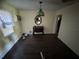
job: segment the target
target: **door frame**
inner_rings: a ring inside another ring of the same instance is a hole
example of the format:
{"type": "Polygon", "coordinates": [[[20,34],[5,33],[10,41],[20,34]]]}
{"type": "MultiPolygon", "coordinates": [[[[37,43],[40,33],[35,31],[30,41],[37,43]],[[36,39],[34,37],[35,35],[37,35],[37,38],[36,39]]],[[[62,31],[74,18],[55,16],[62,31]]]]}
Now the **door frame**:
{"type": "Polygon", "coordinates": [[[62,15],[60,13],[58,16],[57,14],[56,21],[55,32],[56,35],[58,36],[61,24],[62,19],[62,15]]]}

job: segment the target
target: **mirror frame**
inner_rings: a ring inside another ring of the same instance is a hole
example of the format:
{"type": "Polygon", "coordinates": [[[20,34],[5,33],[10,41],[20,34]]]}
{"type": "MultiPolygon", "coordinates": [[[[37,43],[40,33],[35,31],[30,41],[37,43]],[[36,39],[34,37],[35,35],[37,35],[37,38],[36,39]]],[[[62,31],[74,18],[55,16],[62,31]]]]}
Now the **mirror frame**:
{"type": "Polygon", "coordinates": [[[36,25],[40,25],[42,22],[42,17],[41,16],[37,16],[35,19],[35,23],[36,25]]]}

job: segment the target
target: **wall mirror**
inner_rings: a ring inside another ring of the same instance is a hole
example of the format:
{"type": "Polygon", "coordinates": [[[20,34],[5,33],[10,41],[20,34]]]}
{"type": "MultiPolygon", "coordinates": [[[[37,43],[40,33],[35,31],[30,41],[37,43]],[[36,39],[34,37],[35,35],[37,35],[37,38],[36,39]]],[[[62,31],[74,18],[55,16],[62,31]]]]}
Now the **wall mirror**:
{"type": "Polygon", "coordinates": [[[40,16],[36,16],[35,20],[35,24],[38,25],[40,25],[42,22],[42,17],[40,16]]]}

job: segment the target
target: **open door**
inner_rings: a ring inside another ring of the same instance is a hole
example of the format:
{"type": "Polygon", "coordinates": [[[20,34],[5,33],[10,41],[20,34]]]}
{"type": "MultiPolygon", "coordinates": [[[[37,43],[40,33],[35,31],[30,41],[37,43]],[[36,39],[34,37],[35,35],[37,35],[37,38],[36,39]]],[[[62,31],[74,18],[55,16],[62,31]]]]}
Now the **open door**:
{"type": "Polygon", "coordinates": [[[61,23],[62,17],[62,15],[58,15],[57,17],[56,26],[56,32],[57,36],[58,36],[61,23]]]}

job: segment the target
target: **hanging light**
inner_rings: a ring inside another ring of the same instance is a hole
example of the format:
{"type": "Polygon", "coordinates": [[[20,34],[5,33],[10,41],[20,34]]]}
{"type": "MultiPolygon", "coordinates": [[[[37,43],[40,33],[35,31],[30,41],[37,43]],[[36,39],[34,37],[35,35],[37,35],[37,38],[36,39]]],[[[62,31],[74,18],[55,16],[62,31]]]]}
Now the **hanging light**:
{"type": "Polygon", "coordinates": [[[42,10],[42,6],[41,8],[43,2],[41,1],[38,3],[40,4],[40,8],[38,12],[39,17],[40,16],[44,16],[44,11],[42,10]]]}
{"type": "Polygon", "coordinates": [[[40,1],[39,4],[40,4],[40,8],[37,15],[36,15],[35,19],[35,23],[36,25],[40,25],[42,22],[42,16],[44,16],[44,13],[42,9],[41,4],[44,2],[40,1]]]}

